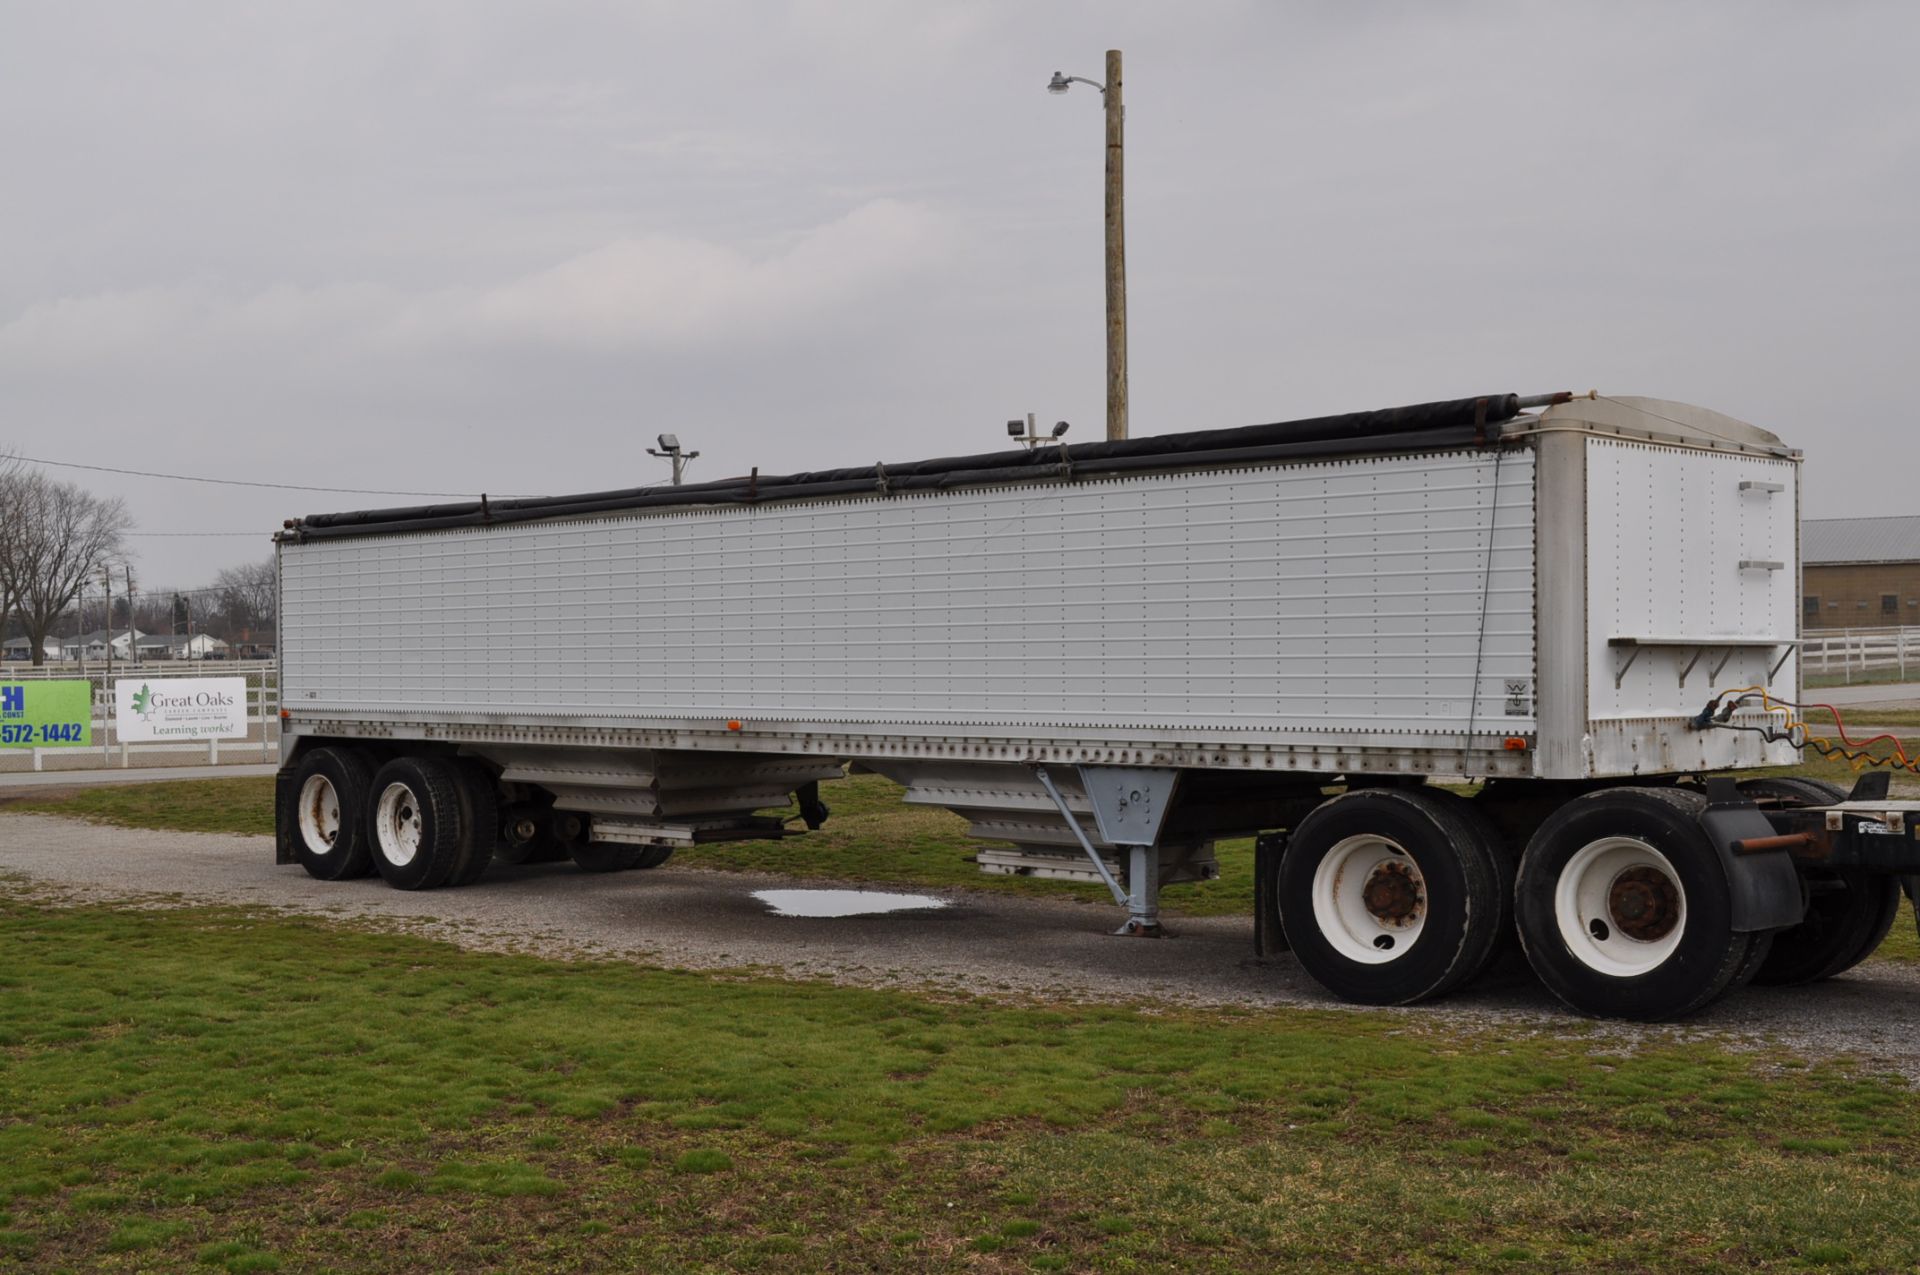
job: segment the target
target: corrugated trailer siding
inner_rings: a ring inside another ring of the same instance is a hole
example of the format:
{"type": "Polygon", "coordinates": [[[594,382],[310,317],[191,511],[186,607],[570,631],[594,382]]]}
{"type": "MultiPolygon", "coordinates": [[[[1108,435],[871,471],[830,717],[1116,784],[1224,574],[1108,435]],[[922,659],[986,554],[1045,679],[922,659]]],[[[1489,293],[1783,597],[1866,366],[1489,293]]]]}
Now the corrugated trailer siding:
{"type": "Polygon", "coordinates": [[[284,545],[283,658],[291,708],[323,714],[448,713],[615,721],[705,719],[1009,728],[1274,729],[1447,732],[1533,730],[1533,454],[1514,449],[1364,459],[825,503],[779,504],[284,545]]]}

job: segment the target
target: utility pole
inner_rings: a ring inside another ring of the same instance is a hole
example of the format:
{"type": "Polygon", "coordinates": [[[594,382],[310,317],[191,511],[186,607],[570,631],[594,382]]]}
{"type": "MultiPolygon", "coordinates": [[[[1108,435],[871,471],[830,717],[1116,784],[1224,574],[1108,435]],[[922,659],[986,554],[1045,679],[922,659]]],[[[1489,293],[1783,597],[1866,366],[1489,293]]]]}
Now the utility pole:
{"type": "Polygon", "coordinates": [[[103,622],[103,632],[105,636],[106,656],[106,674],[108,681],[103,684],[103,688],[110,685],[113,672],[113,662],[111,604],[112,600],[111,583],[111,566],[103,563],[102,572],[103,586],[106,603],[105,618],[103,622]]]}
{"type": "Polygon", "coordinates": [[[129,620],[128,633],[130,662],[138,664],[136,629],[136,612],[133,580],[130,563],[124,565],[127,598],[129,610],[129,620]]]}
{"type": "Polygon", "coordinates": [[[1105,204],[1107,333],[1107,436],[1110,442],[1128,437],[1128,394],[1124,212],[1124,109],[1122,97],[1122,54],[1118,49],[1106,51],[1107,85],[1105,95],[1106,157],[1105,204]]]}
{"type": "Polygon", "coordinates": [[[1129,437],[1126,313],[1124,201],[1124,113],[1121,50],[1106,51],[1106,82],[1102,83],[1056,71],[1047,87],[1050,93],[1065,94],[1073,82],[1086,83],[1102,92],[1105,106],[1105,235],[1107,351],[1107,438],[1111,441],[1129,437]]]}

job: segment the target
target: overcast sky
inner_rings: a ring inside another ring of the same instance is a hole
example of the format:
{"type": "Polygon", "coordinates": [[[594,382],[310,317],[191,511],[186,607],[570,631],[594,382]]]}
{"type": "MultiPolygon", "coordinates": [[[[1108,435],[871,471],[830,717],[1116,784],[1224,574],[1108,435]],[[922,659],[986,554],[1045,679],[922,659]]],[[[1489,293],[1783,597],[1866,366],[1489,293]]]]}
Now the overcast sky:
{"type": "MultiPolygon", "coordinates": [[[[1096,92],[1044,93],[1053,70],[1100,79],[1107,47],[1125,50],[1133,433],[1141,436],[1492,392],[1596,388],[1697,402],[1768,427],[1805,450],[1808,516],[1919,512],[1920,426],[1913,412],[1920,127],[1913,69],[1920,4],[874,2],[700,3],[60,4],[0,0],[0,444],[32,457],[237,479],[434,492],[549,493],[651,483],[664,471],[643,449],[664,430],[702,451],[691,478],[903,459],[996,446],[1007,418],[1030,411],[1092,439],[1103,432],[1102,117],[1096,92]]],[[[287,516],[409,501],[209,486],[57,471],[127,500],[142,532],[259,531],[261,540],[141,537],[135,569],[148,585],[193,585],[270,549],[263,536],[287,516]]]]}

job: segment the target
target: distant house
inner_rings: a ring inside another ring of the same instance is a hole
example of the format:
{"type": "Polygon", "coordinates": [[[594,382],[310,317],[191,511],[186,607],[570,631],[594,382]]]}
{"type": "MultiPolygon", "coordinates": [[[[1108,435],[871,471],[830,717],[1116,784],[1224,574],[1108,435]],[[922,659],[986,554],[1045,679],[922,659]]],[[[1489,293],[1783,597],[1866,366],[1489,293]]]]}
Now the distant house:
{"type": "MultiPolygon", "coordinates": [[[[31,660],[32,645],[30,639],[24,635],[0,642],[0,658],[10,662],[26,662],[31,660]]],[[[60,642],[54,638],[48,638],[43,641],[44,657],[49,660],[58,660],[62,658],[60,642]]]]}
{"type": "Polygon", "coordinates": [[[201,633],[191,635],[177,634],[151,639],[162,646],[156,654],[148,655],[146,646],[142,644],[143,658],[156,658],[178,660],[219,660],[229,658],[229,645],[224,641],[201,633]]]}
{"type": "Polygon", "coordinates": [[[1882,627],[1920,625],[1920,515],[1907,516],[1803,520],[1802,527],[1802,629],[1882,627]]]}
{"type": "Polygon", "coordinates": [[[97,630],[79,637],[60,639],[60,659],[67,660],[105,661],[110,649],[115,660],[126,660],[129,647],[129,634],[124,631],[97,630]]]}

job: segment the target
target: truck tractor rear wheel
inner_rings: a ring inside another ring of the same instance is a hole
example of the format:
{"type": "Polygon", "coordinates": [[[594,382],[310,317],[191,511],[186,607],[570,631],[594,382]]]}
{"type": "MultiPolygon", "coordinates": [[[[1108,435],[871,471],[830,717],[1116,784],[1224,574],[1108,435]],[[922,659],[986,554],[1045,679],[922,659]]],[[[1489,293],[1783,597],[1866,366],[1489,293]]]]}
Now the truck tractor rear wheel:
{"type": "Polygon", "coordinates": [[[471,759],[462,759],[454,764],[460,783],[460,795],[463,806],[462,824],[464,832],[461,858],[446,883],[453,886],[467,885],[478,881],[491,861],[501,839],[497,784],[494,775],[479,762],[471,759]]]}
{"type": "Polygon", "coordinates": [[[674,847],[668,846],[647,847],[633,867],[639,869],[650,869],[658,867],[670,860],[674,853],[674,847]]]}
{"type": "Polygon", "coordinates": [[[1549,990],[1575,1009],[1592,1015],[1654,1021],[1679,1017],[1704,1007],[1730,987],[1767,937],[1733,931],[1731,893],[1723,865],[1699,823],[1706,797],[1683,789],[1617,788],[1590,793],[1566,804],[1540,827],[1521,858],[1516,899],[1519,932],[1530,964],[1549,990]]]}
{"type": "Polygon", "coordinates": [[[1368,1004],[1406,1004],[1446,993],[1480,973],[1492,954],[1501,928],[1500,872],[1482,822],[1467,818],[1447,794],[1413,789],[1370,789],[1347,792],[1318,806],[1294,829],[1280,865],[1275,892],[1281,922],[1293,951],[1308,974],[1341,999],[1368,1004]]]}
{"type": "Polygon", "coordinates": [[[368,825],[375,866],[390,887],[411,890],[437,887],[445,884],[459,866],[469,838],[463,824],[466,812],[459,775],[452,760],[436,756],[397,757],[381,767],[372,780],[368,825]]]}
{"type": "Polygon", "coordinates": [[[295,807],[292,813],[295,855],[306,872],[316,879],[332,881],[366,876],[373,869],[365,815],[373,768],[361,752],[348,748],[318,748],[305,753],[297,764],[292,788],[295,807]]]}
{"type": "MultiPolygon", "coordinates": [[[[1814,868],[1802,873],[1807,892],[1807,912],[1801,924],[1775,934],[1770,952],[1753,977],[1762,985],[1796,985],[1828,979],[1862,962],[1875,951],[1891,929],[1898,912],[1901,894],[1896,877],[1854,870],[1814,868]]],[[[1788,807],[1824,806],[1845,800],[1845,790],[1822,781],[1795,777],[1767,777],[1740,782],[1742,795],[1788,807]]]]}
{"type": "Polygon", "coordinates": [[[607,842],[578,842],[569,847],[572,858],[583,871],[601,873],[629,870],[638,866],[640,858],[649,851],[650,847],[625,845],[607,842]]]}

